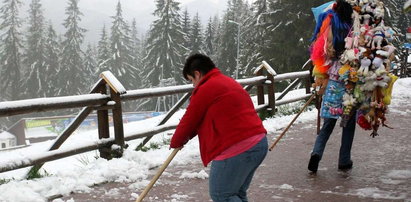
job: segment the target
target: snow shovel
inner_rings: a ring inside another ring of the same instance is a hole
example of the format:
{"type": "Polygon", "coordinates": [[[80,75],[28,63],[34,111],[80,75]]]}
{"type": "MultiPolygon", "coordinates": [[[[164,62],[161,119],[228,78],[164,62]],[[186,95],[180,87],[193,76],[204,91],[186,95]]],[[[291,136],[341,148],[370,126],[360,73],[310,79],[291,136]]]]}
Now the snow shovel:
{"type": "Polygon", "coordinates": [[[271,146],[270,145],[269,151],[273,151],[272,150],[275,146],[285,134],[292,125],[294,122],[298,117],[312,101],[315,97],[315,93],[314,93],[305,104],[299,112],[293,119],[281,134],[271,146]]]}
{"type": "Polygon", "coordinates": [[[179,150],[181,150],[182,147],[174,149],[167,159],[160,168],[157,173],[146,187],[139,197],[136,201],[137,202],[141,202],[148,193],[159,178],[167,167],[172,160],[175,156],[179,150]]]}

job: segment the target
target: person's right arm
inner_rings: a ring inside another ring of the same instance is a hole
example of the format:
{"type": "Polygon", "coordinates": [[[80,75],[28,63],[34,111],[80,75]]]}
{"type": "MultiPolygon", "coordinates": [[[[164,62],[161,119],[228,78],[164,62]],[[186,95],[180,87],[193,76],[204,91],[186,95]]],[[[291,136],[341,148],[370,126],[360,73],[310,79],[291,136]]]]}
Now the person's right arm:
{"type": "Polygon", "coordinates": [[[206,91],[208,90],[203,88],[207,86],[201,86],[202,89],[198,89],[197,92],[194,92],[190,100],[190,103],[186,110],[186,111],[177,127],[175,132],[171,140],[170,147],[173,148],[178,148],[184,145],[197,134],[197,131],[205,115],[208,108],[212,101],[212,96],[206,91]]]}

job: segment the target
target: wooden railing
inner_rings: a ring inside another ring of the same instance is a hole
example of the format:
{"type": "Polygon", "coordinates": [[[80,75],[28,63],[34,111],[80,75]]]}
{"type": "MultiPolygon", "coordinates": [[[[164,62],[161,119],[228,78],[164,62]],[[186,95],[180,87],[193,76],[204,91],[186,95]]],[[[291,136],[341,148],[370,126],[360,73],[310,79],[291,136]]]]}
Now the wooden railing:
{"type": "MultiPolygon", "coordinates": [[[[99,150],[100,157],[110,159],[113,157],[121,157],[126,141],[142,138],[145,138],[137,148],[141,148],[155,135],[162,132],[176,128],[177,124],[165,124],[172,116],[189,98],[193,89],[193,85],[185,85],[156,88],[132,90],[126,91],[122,85],[110,72],[106,71],[101,74],[101,78],[87,95],[68,96],[62,97],[33,99],[14,101],[0,102],[0,117],[61,109],[66,109],[84,107],[69,125],[57,138],[49,150],[42,155],[34,157],[27,157],[20,159],[15,159],[0,165],[0,172],[4,172],[30,166],[34,166],[30,171],[35,171],[41,168],[42,165],[47,162],[94,150],[99,150]],[[156,127],[124,136],[123,122],[122,117],[122,102],[125,101],[157,97],[185,93],[185,94],[167,113],[156,127]],[[58,150],[60,147],[80,125],[92,111],[97,110],[99,141],[77,146],[76,148],[58,150]],[[114,137],[110,137],[109,128],[109,110],[112,110],[114,133],[114,137]],[[116,147],[112,147],[115,143],[116,147]]],[[[251,78],[236,80],[248,91],[257,86],[257,102],[256,111],[266,110],[271,114],[275,114],[275,109],[277,106],[305,99],[311,96],[310,89],[311,82],[310,71],[305,71],[282,74],[277,74],[269,64],[264,61],[255,71],[256,76],[251,78]],[[306,94],[288,99],[283,99],[284,96],[301,81],[305,81],[306,94]],[[275,83],[291,79],[295,80],[285,89],[277,99],[275,97],[275,83]],[[268,102],[265,102],[265,94],[268,94],[268,102]]]]}

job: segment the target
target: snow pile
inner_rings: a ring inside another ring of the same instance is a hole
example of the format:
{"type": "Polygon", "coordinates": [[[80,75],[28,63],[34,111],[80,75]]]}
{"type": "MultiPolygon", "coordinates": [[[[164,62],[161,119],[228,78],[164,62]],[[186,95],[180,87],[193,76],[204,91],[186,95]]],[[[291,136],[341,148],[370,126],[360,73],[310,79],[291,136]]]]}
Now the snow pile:
{"type": "Polygon", "coordinates": [[[293,186],[288,184],[284,184],[280,186],[279,185],[279,189],[288,190],[294,190],[293,186]]]}
{"type": "Polygon", "coordinates": [[[392,192],[388,191],[384,191],[379,189],[375,187],[369,187],[367,188],[363,188],[350,191],[350,195],[356,195],[362,197],[377,199],[397,200],[404,199],[406,198],[406,193],[396,194],[392,192]]]}
{"type": "Polygon", "coordinates": [[[387,175],[389,177],[395,179],[406,179],[411,178],[411,170],[394,170],[390,171],[387,175]]]}
{"type": "Polygon", "coordinates": [[[176,201],[174,202],[181,201],[181,199],[187,199],[188,197],[188,195],[184,195],[174,194],[172,195],[171,196],[172,200],[170,201],[176,201]]]}
{"type": "Polygon", "coordinates": [[[196,178],[201,179],[205,179],[209,177],[207,173],[203,170],[199,171],[198,173],[194,172],[184,171],[183,172],[179,178],[184,179],[191,179],[196,178]]]}

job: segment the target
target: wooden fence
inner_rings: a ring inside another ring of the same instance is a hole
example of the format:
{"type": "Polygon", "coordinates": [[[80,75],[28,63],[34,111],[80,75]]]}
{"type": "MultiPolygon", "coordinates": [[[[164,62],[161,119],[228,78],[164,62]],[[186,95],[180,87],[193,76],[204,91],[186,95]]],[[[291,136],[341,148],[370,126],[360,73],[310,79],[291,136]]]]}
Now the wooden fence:
{"type": "MultiPolygon", "coordinates": [[[[10,161],[0,165],[0,173],[26,167],[33,166],[31,171],[35,171],[41,168],[44,163],[74,155],[99,149],[100,157],[107,159],[114,157],[121,157],[125,146],[126,141],[134,140],[140,138],[145,138],[137,148],[143,147],[153,136],[159,133],[176,128],[177,124],[166,124],[171,117],[189,98],[193,89],[193,85],[185,85],[156,88],[132,90],[127,91],[117,79],[108,71],[101,73],[101,78],[93,87],[89,94],[83,95],[33,99],[14,101],[0,102],[0,117],[3,117],[36,112],[49,111],[58,109],[83,108],[76,117],[69,125],[57,138],[49,150],[43,154],[10,161]],[[179,101],[169,110],[156,127],[155,127],[124,136],[122,113],[122,102],[146,98],[150,98],[185,93],[179,101]],[[59,149],[60,147],[80,125],[93,110],[97,111],[99,141],[78,146],[75,148],[63,149],[59,149]],[[114,137],[110,137],[109,128],[109,109],[112,113],[114,132],[114,137]]],[[[309,71],[304,71],[281,74],[277,74],[269,64],[264,61],[255,71],[256,76],[251,78],[237,80],[248,92],[255,86],[257,89],[257,98],[258,106],[256,106],[256,111],[266,110],[271,114],[275,114],[275,110],[277,106],[294,102],[306,99],[311,96],[310,88],[311,86],[311,77],[309,71]],[[287,99],[282,98],[299,83],[304,83],[306,90],[306,94],[287,99]],[[289,86],[281,93],[279,97],[275,98],[275,83],[289,79],[293,80],[289,86]],[[268,94],[268,101],[265,100],[265,94],[268,94]]],[[[307,62],[303,67],[303,69],[310,64],[307,62]]]]}

